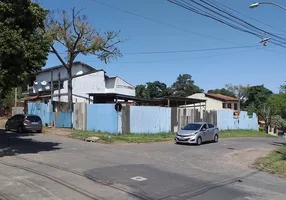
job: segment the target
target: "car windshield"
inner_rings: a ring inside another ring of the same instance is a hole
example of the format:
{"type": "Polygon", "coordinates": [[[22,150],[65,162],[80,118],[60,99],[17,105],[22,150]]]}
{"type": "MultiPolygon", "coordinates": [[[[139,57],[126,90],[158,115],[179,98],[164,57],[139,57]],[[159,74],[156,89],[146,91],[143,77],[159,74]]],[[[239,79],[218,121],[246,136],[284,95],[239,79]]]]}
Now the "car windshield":
{"type": "Polygon", "coordinates": [[[27,120],[29,120],[31,122],[40,122],[41,120],[42,119],[38,116],[27,116],[27,120]]]}
{"type": "Polygon", "coordinates": [[[189,124],[187,124],[184,128],[183,126],[182,130],[199,130],[201,126],[201,124],[191,123],[189,124]]]}

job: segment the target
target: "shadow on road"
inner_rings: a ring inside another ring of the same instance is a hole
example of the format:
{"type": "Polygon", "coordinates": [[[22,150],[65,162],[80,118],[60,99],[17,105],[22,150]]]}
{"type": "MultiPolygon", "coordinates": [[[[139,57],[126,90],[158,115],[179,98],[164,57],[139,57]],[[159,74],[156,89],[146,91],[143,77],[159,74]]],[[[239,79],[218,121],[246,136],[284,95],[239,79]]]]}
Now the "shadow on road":
{"type": "Polygon", "coordinates": [[[30,137],[34,135],[34,134],[29,133],[21,134],[16,133],[8,132],[2,129],[0,129],[0,157],[17,155],[18,154],[33,154],[38,153],[44,151],[52,151],[60,149],[59,147],[58,147],[60,143],[48,142],[43,142],[37,141],[30,137]]]}

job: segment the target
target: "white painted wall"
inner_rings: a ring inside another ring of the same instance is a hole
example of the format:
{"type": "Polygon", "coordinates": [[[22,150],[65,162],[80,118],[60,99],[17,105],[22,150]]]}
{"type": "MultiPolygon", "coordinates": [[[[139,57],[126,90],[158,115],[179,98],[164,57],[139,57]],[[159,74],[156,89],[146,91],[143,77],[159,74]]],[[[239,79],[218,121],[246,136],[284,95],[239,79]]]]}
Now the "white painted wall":
{"type": "MultiPolygon", "coordinates": [[[[74,93],[73,100],[75,102],[88,102],[88,93],[117,93],[119,94],[135,96],[135,88],[120,78],[119,77],[113,78],[105,78],[105,74],[104,71],[99,71],[93,73],[77,77],[73,79],[73,95],[74,93]]],[[[67,81],[65,81],[64,84],[64,89],[61,90],[61,95],[60,99],[57,97],[52,98],[57,101],[59,100],[62,101],[66,102],[68,101],[67,96],[68,91],[67,90],[67,81]]],[[[54,94],[58,94],[58,91],[54,91],[54,94]]]]}
{"type": "Polygon", "coordinates": [[[106,93],[115,93],[127,95],[131,96],[135,96],[135,87],[125,81],[119,77],[115,77],[107,79],[106,80],[106,93]]]}
{"type": "MultiPolygon", "coordinates": [[[[50,90],[50,84],[43,86],[41,84],[42,81],[46,81],[48,84],[51,80],[51,71],[46,71],[48,72],[41,72],[37,75],[36,76],[36,82],[39,84],[33,86],[33,93],[37,93],[41,91],[50,90]]],[[[72,75],[81,74],[90,71],[90,69],[80,64],[77,64],[72,67],[72,75]]],[[[53,70],[53,79],[54,81],[58,80],[58,74],[60,71],[60,75],[61,79],[63,79],[67,78],[67,70],[63,67],[56,69],[53,70]]],[[[56,89],[58,88],[53,88],[56,89]]],[[[61,92],[62,94],[62,91],[61,92]]]]}
{"type": "MultiPolygon", "coordinates": [[[[135,87],[118,77],[114,77],[110,78],[106,77],[104,71],[99,71],[81,76],[74,78],[72,82],[73,86],[73,95],[74,93],[73,100],[75,102],[88,102],[88,93],[117,93],[119,94],[135,96],[135,87]]],[[[36,81],[38,84],[34,84],[33,91],[35,94],[41,91],[50,90],[51,72],[47,71],[48,72],[40,72],[36,77],[36,81]],[[45,81],[48,83],[46,86],[42,86],[40,82],[45,81]]],[[[68,81],[64,80],[62,89],[60,89],[60,99],[59,96],[59,92],[57,87],[54,87],[54,94],[53,101],[59,101],[68,102],[68,95],[67,97],[68,90],[68,81]]],[[[72,69],[72,75],[77,75],[85,73],[90,71],[90,68],[85,67],[80,64],[76,64],[72,69]]],[[[67,72],[65,68],[61,66],[61,68],[53,70],[53,80],[56,81],[58,80],[58,74],[60,71],[61,79],[67,79],[67,72]]]]}
{"type": "MultiPolygon", "coordinates": [[[[222,104],[223,102],[218,100],[207,97],[206,98],[204,93],[197,93],[195,94],[194,94],[188,97],[189,98],[194,98],[199,99],[206,100],[206,110],[222,110],[223,108],[222,104]]],[[[190,107],[193,105],[186,105],[190,107]]],[[[198,105],[200,104],[195,104],[198,105]]]]}

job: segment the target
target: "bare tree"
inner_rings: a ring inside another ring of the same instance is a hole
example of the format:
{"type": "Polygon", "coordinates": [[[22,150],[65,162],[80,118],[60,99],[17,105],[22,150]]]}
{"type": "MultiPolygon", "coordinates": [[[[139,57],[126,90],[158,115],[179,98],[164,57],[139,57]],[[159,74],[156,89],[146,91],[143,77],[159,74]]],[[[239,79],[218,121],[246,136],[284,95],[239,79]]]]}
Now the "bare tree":
{"type": "Polygon", "coordinates": [[[51,52],[54,53],[64,67],[66,68],[68,77],[68,95],[69,111],[73,113],[73,104],[72,81],[73,78],[72,73],[72,67],[75,60],[78,55],[95,55],[99,59],[107,63],[112,59],[122,56],[121,55],[119,50],[116,45],[122,42],[118,38],[120,31],[116,32],[112,31],[107,31],[101,34],[98,30],[91,26],[86,16],[81,14],[82,10],[77,10],[73,8],[70,15],[64,10],[54,13],[50,13],[46,21],[46,31],[50,37],[53,42],[50,46],[51,46],[51,52]],[[63,54],[57,50],[56,45],[61,44],[65,49],[65,56],[62,56],[63,54]]]}

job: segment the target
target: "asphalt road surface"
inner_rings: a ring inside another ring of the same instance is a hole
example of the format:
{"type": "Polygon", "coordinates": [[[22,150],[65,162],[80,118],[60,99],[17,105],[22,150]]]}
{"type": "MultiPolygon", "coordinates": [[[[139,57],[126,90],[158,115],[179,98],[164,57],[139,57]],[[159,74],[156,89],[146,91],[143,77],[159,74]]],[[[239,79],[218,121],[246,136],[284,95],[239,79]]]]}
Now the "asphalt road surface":
{"type": "Polygon", "coordinates": [[[0,131],[0,199],[19,200],[75,200],[108,199],[125,200],[132,199],[181,200],[185,199],[200,200],[286,200],[286,181],[275,176],[249,168],[255,157],[263,156],[279,145],[286,143],[284,138],[229,139],[221,140],[217,143],[206,144],[201,146],[177,145],[170,143],[108,145],[84,142],[62,137],[42,135],[21,135],[0,131]]]}

